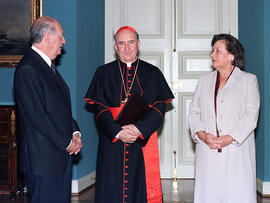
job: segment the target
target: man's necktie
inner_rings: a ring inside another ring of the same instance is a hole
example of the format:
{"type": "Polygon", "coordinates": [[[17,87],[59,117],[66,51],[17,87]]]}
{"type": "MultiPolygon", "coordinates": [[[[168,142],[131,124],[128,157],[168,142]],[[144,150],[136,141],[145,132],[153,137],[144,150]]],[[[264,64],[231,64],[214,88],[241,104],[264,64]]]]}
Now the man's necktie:
{"type": "Polygon", "coordinates": [[[54,73],[55,75],[56,73],[56,69],[54,63],[51,63],[51,69],[54,73]]]}

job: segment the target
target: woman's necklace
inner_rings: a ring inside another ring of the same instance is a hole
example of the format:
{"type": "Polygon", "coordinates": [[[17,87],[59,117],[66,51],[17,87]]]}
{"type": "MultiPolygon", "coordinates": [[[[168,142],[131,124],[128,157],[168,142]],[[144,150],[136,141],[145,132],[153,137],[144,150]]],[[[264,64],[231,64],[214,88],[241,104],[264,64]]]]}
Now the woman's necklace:
{"type": "Polygon", "coordinates": [[[122,71],[121,66],[118,58],[118,63],[121,76],[122,80],[122,82],[124,89],[125,95],[125,99],[120,102],[124,104],[127,102],[128,98],[128,96],[132,88],[136,75],[137,69],[138,69],[139,59],[138,60],[135,70],[133,78],[131,83],[130,88],[129,87],[127,91],[124,80],[122,71]]]}

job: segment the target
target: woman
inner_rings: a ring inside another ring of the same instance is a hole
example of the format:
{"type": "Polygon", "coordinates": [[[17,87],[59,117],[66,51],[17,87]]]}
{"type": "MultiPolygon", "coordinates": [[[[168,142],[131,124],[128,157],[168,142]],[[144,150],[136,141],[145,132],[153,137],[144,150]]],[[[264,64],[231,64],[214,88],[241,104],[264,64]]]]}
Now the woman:
{"type": "Polygon", "coordinates": [[[244,49],[238,40],[229,34],[220,34],[214,36],[211,43],[212,47],[211,60],[215,71],[200,77],[195,92],[191,105],[188,119],[193,140],[196,144],[195,177],[195,182],[194,203],[256,203],[255,141],[254,136],[254,130],[257,125],[259,110],[260,99],[257,79],[255,75],[240,70],[244,64],[244,49]]]}

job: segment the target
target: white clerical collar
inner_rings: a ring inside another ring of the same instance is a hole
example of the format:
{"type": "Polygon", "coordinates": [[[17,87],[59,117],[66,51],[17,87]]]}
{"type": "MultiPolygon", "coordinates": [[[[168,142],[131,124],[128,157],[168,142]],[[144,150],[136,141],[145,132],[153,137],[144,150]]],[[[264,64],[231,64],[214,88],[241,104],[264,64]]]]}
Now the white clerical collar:
{"type": "Polygon", "coordinates": [[[49,66],[50,68],[52,63],[52,62],[50,58],[44,53],[33,45],[30,47],[39,54],[45,61],[49,66]]]}
{"type": "Polygon", "coordinates": [[[126,65],[127,63],[127,67],[131,67],[132,62],[127,62],[126,65]]]}

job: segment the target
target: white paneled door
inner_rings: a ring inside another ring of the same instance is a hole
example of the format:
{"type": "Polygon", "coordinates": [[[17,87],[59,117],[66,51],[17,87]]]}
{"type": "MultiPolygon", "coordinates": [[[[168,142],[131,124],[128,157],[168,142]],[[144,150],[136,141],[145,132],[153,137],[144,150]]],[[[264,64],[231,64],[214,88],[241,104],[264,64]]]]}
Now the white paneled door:
{"type": "Polygon", "coordinates": [[[187,117],[190,102],[197,83],[198,76],[212,70],[211,67],[210,52],[211,48],[210,43],[214,34],[223,33],[230,33],[237,37],[238,33],[238,0],[105,0],[105,62],[109,62],[115,59],[115,53],[113,47],[113,33],[120,27],[126,25],[134,27],[140,35],[141,44],[140,53],[140,58],[159,67],[163,73],[175,96],[172,106],[168,106],[168,111],[165,117],[165,121],[159,132],[160,161],[161,173],[161,178],[174,178],[173,171],[175,167],[177,171],[177,178],[194,178],[194,145],[191,140],[187,123],[187,117]]]}

